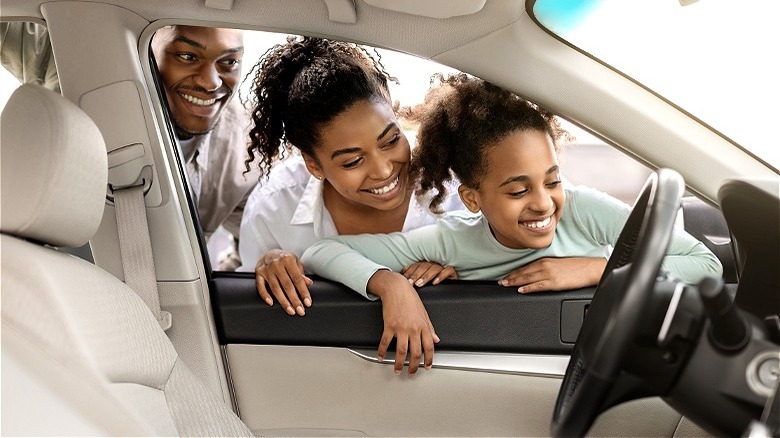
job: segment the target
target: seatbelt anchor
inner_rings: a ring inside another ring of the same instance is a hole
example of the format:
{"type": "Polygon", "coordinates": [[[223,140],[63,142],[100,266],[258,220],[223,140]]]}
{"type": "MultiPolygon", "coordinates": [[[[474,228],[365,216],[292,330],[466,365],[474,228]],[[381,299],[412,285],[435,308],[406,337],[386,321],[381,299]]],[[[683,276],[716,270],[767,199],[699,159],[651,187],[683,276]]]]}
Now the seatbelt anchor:
{"type": "Polygon", "coordinates": [[[107,183],[107,190],[106,199],[113,204],[114,200],[113,193],[120,190],[143,186],[143,195],[146,196],[152,188],[152,174],[150,166],[144,166],[137,179],[133,183],[121,185],[115,185],[111,183],[107,183]]]}

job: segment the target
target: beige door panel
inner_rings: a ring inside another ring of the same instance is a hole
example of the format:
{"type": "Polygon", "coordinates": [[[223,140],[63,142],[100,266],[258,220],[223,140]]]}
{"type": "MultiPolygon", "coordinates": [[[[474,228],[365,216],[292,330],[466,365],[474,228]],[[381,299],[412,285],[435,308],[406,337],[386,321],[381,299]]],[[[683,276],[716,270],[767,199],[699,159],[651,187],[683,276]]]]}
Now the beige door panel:
{"type": "MultiPolygon", "coordinates": [[[[561,380],[561,363],[555,356],[545,356],[503,355],[438,352],[434,361],[448,368],[435,367],[429,371],[420,370],[414,377],[393,375],[391,364],[381,364],[355,354],[367,352],[337,348],[230,344],[225,349],[239,415],[256,435],[295,436],[399,436],[548,436],[551,415],[561,380]],[[476,367],[482,362],[489,371],[478,371],[476,367]],[[500,372],[499,366],[506,366],[506,372],[500,372]]],[[[614,435],[672,436],[681,417],[658,398],[632,402],[609,411],[590,433],[596,436],[614,435]]]]}

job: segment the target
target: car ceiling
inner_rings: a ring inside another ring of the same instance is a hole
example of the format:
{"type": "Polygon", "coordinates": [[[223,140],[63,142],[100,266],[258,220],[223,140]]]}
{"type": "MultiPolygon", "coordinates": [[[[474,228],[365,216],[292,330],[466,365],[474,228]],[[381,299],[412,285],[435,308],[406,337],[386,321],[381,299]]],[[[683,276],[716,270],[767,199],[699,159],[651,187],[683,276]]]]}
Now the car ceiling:
{"type": "MultiPolygon", "coordinates": [[[[452,18],[445,20],[402,13],[374,7],[360,0],[356,0],[357,21],[353,24],[330,21],[326,2],[321,0],[233,0],[231,11],[207,7],[205,0],[180,0],[172,1],[140,0],[98,1],[93,2],[111,4],[127,8],[150,22],[175,18],[177,22],[192,20],[214,25],[225,24],[269,31],[281,29],[285,32],[298,32],[319,36],[336,36],[356,41],[431,57],[476,39],[515,22],[525,11],[524,2],[515,0],[489,0],[477,14],[452,18]]],[[[42,19],[41,5],[66,0],[43,1],[3,0],[3,15],[7,17],[33,17],[42,19]]]]}
{"type": "MultiPolygon", "coordinates": [[[[651,168],[670,167],[683,173],[689,190],[717,204],[717,190],[725,179],[745,175],[771,175],[771,170],[753,160],[732,143],[617,72],[593,60],[549,35],[525,12],[526,2],[515,0],[488,0],[478,13],[444,19],[419,16],[374,7],[362,0],[355,0],[356,19],[354,24],[330,21],[327,4],[341,0],[184,0],[178,1],[134,0],[97,0],[88,4],[109,4],[125,8],[152,24],[139,43],[146,44],[151,31],[167,23],[220,26],[338,38],[418,55],[481,77],[517,93],[585,128],[651,168]],[[231,10],[208,7],[207,3],[233,4],[231,10]]],[[[43,1],[3,0],[2,19],[43,19],[48,5],[67,2],[63,0],[43,1]]]]}

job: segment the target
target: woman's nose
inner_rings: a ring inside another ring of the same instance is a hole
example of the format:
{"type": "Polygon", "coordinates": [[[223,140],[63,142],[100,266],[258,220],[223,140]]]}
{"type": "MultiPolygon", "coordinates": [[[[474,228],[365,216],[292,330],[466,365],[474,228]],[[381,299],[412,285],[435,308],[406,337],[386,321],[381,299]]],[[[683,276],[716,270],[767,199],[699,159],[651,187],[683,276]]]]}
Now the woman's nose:
{"type": "Polygon", "coordinates": [[[373,167],[371,177],[376,180],[384,180],[388,178],[392,175],[394,166],[391,160],[384,159],[376,160],[376,163],[373,167]]]}

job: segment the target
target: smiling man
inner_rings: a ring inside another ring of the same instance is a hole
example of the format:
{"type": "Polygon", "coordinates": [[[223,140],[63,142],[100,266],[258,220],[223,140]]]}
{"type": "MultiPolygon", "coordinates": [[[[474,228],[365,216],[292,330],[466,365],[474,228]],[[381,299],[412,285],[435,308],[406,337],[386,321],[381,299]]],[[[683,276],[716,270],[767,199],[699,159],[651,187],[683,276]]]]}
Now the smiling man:
{"type": "Polygon", "coordinates": [[[243,53],[243,30],[187,26],[168,26],[156,31],[152,41],[152,47],[176,135],[180,143],[193,197],[197,206],[201,226],[207,239],[222,225],[233,237],[233,251],[228,251],[220,260],[218,270],[234,270],[240,263],[236,249],[240,223],[246,199],[257,181],[257,175],[253,173],[243,175],[249,121],[247,112],[236,97],[240,78],[243,53]]]}

